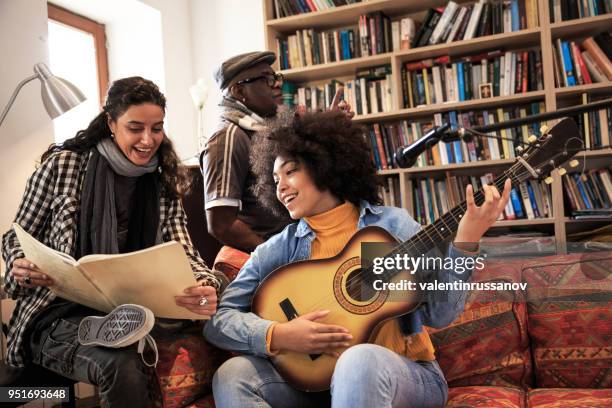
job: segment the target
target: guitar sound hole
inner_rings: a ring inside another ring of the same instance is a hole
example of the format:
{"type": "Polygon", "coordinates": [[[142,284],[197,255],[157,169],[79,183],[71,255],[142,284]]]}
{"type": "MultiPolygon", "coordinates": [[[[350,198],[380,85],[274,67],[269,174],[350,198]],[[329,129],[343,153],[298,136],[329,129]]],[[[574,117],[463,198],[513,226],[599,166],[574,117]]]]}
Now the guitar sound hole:
{"type": "Polygon", "coordinates": [[[370,281],[366,279],[362,272],[361,268],[355,270],[350,273],[346,280],[346,291],[350,298],[356,301],[363,302],[373,298],[376,293],[370,281]]]}

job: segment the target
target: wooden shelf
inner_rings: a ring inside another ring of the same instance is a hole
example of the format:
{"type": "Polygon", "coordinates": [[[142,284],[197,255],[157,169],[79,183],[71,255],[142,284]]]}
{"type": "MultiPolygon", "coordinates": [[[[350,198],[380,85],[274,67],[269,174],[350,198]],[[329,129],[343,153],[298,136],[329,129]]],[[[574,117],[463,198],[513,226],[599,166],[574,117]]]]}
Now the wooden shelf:
{"type": "Polygon", "coordinates": [[[498,160],[490,160],[471,162],[459,163],[436,166],[414,167],[403,169],[391,169],[379,171],[378,174],[386,176],[387,175],[392,175],[407,174],[420,176],[425,173],[444,173],[448,171],[452,171],[454,175],[460,175],[462,170],[472,170],[477,169],[480,171],[508,166],[515,162],[515,159],[502,159],[498,160]]]}
{"type": "Polygon", "coordinates": [[[408,14],[426,10],[432,8],[446,5],[449,2],[445,0],[422,0],[418,2],[412,2],[404,0],[369,0],[353,4],[320,11],[302,14],[276,19],[268,20],[266,23],[268,29],[272,29],[278,32],[286,32],[306,28],[315,28],[322,29],[347,25],[357,25],[358,20],[360,15],[380,11],[384,11],[386,15],[391,16],[408,14]]]}
{"type": "Polygon", "coordinates": [[[612,217],[602,217],[586,219],[575,219],[568,217],[564,217],[563,220],[566,224],[581,224],[588,223],[601,222],[605,222],[612,223],[612,217]]]}
{"type": "Polygon", "coordinates": [[[393,53],[379,54],[381,55],[363,57],[325,64],[320,64],[297,68],[290,69],[281,71],[283,75],[287,80],[295,82],[309,82],[332,77],[334,78],[354,75],[357,70],[361,68],[365,68],[379,65],[390,64],[393,53]]]}
{"type": "Polygon", "coordinates": [[[402,62],[413,61],[437,57],[445,55],[456,56],[461,56],[498,49],[517,48],[524,48],[536,45],[540,37],[540,29],[532,29],[515,32],[482,37],[463,41],[459,41],[448,44],[441,44],[358,58],[324,64],[319,64],[303,67],[280,70],[287,80],[298,82],[309,82],[331,77],[340,77],[353,75],[357,69],[364,68],[391,63],[393,56],[402,62]]]}
{"type": "Polygon", "coordinates": [[[604,32],[612,31],[612,13],[608,13],[603,15],[554,23],[550,25],[552,39],[562,38],[577,37],[577,36],[584,37],[595,35],[604,32]]]}
{"type": "Polygon", "coordinates": [[[587,93],[591,95],[610,95],[612,92],[612,81],[608,81],[606,82],[589,84],[570,87],[555,88],[555,95],[560,99],[567,99],[581,95],[583,93],[587,93]]]}
{"type": "Polygon", "coordinates": [[[511,104],[527,103],[536,100],[543,99],[545,95],[544,91],[535,91],[526,93],[507,96],[481,99],[477,99],[466,101],[430,105],[414,108],[408,108],[387,112],[372,114],[355,116],[353,120],[358,123],[365,123],[383,121],[397,120],[409,118],[414,118],[426,116],[431,116],[435,113],[456,110],[462,111],[492,107],[498,107],[511,104]]]}
{"type": "Polygon", "coordinates": [[[479,37],[468,40],[464,40],[434,45],[399,51],[394,53],[401,61],[414,61],[446,55],[453,56],[462,56],[499,49],[527,48],[537,45],[540,39],[540,28],[535,29],[529,29],[508,33],[479,37]]]}
{"type": "Polygon", "coordinates": [[[543,225],[550,225],[554,224],[554,218],[540,218],[538,219],[530,219],[508,220],[496,221],[493,225],[493,227],[508,227],[520,226],[543,225]]]}

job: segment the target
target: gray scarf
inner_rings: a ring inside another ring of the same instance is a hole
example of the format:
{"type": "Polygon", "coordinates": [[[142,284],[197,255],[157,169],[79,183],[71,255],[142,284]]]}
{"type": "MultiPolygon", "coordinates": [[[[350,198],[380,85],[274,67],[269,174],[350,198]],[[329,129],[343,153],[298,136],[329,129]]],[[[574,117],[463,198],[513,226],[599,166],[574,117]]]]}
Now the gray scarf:
{"type": "Polygon", "coordinates": [[[255,131],[259,131],[265,128],[264,124],[265,120],[245,106],[245,105],[233,98],[228,96],[224,96],[219,105],[221,108],[221,116],[222,118],[235,124],[241,128],[255,131]]]}
{"type": "Polygon", "coordinates": [[[104,138],[98,143],[96,147],[99,153],[107,160],[114,172],[120,175],[130,177],[138,177],[145,174],[150,173],[156,170],[158,166],[158,156],[157,154],[153,156],[149,163],[144,166],[139,166],[132,163],[125,155],[111,138],[104,138]]]}

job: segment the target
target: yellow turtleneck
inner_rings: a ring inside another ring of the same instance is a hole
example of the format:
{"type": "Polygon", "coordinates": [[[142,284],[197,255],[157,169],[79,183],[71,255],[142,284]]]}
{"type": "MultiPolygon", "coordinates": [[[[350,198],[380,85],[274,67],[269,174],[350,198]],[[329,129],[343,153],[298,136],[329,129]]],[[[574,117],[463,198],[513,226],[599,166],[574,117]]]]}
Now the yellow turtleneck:
{"type": "MultiPolygon", "coordinates": [[[[345,203],[326,212],[310,217],[304,218],[316,235],[311,248],[311,259],[319,259],[332,257],[338,254],[358,229],[359,209],[349,202],[345,203]]],[[[374,343],[389,349],[412,360],[419,360],[430,361],[435,359],[433,345],[426,331],[412,335],[406,338],[402,334],[397,319],[392,319],[381,326],[374,338],[374,343]]]]}

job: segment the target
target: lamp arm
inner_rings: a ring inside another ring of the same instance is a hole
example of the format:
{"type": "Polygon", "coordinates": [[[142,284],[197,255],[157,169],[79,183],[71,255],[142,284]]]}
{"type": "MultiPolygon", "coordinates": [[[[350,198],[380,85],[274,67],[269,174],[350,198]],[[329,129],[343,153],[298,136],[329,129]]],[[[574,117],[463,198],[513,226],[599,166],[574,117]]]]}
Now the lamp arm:
{"type": "Polygon", "coordinates": [[[35,74],[21,81],[17,86],[15,90],[11,96],[7,105],[0,115],[0,125],[2,124],[12,105],[22,87],[29,82],[37,78],[38,78],[38,74],[35,74]]]}

